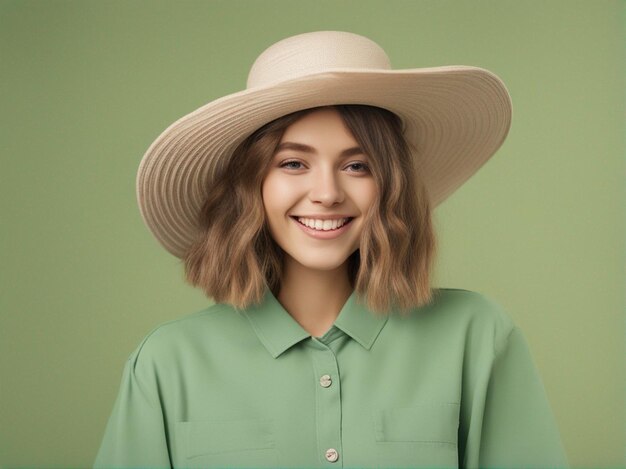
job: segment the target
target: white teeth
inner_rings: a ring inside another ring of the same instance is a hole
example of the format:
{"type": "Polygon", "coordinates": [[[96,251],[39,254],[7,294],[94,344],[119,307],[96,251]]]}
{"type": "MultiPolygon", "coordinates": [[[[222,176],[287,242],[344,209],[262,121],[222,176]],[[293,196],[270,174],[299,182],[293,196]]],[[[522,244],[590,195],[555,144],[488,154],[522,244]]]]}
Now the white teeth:
{"type": "Polygon", "coordinates": [[[330,220],[325,220],[302,218],[296,218],[302,224],[313,229],[324,231],[333,230],[338,228],[344,225],[349,219],[349,218],[330,220]]]}

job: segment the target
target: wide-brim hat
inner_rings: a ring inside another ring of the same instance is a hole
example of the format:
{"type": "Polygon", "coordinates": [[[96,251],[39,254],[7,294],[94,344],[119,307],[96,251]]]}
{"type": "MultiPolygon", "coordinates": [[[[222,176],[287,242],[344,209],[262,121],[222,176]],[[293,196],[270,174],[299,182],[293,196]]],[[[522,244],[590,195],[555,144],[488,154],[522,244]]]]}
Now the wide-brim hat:
{"type": "Polygon", "coordinates": [[[363,104],[387,109],[400,117],[420,175],[425,185],[433,208],[443,201],[473,175],[500,147],[510,128],[512,107],[509,93],[501,80],[489,70],[471,66],[447,66],[398,70],[392,70],[386,52],[371,39],[349,32],[322,31],[302,34],[279,41],[261,53],[251,68],[245,90],[219,98],[180,118],[163,131],[150,146],[141,161],[137,177],[137,197],[143,219],[158,241],[173,255],[182,258],[200,233],[199,214],[207,196],[237,146],[257,129],[279,117],[303,109],[336,104],[363,104]]]}

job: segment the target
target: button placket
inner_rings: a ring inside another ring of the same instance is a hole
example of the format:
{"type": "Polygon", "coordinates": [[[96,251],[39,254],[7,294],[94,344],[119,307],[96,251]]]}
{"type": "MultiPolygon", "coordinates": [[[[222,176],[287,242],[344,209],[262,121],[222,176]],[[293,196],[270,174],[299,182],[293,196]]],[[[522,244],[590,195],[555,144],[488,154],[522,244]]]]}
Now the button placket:
{"type": "Polygon", "coordinates": [[[312,353],[314,370],[316,377],[316,418],[318,441],[318,450],[322,460],[327,464],[332,463],[334,467],[343,467],[340,457],[341,449],[341,426],[342,410],[341,405],[339,371],[336,357],[332,349],[322,342],[316,341],[312,353]]]}

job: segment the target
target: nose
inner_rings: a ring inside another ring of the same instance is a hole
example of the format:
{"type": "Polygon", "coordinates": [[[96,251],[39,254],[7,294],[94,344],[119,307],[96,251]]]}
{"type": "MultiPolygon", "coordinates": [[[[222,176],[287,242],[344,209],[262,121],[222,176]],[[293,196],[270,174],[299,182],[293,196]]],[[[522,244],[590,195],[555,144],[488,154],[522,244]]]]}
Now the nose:
{"type": "Polygon", "coordinates": [[[309,198],[312,202],[326,207],[330,207],[343,201],[345,195],[337,176],[332,171],[320,170],[313,175],[309,192],[309,198]]]}

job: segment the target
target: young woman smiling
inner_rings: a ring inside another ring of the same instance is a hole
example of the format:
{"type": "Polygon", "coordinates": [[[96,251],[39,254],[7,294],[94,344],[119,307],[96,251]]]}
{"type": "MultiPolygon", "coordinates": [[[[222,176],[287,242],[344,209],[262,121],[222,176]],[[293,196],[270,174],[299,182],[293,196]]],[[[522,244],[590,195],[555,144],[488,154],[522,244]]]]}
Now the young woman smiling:
{"type": "Polygon", "coordinates": [[[138,197],[144,221],[167,250],[184,260],[187,279],[215,301],[209,308],[154,328],[130,356],[96,462],[98,467],[565,467],[566,460],[550,407],[523,335],[497,303],[478,293],[430,285],[436,245],[430,212],[493,155],[509,131],[511,107],[507,89],[493,73],[469,66],[391,71],[385,52],[369,39],[350,33],[325,31],[290,37],[268,48],[251,67],[247,90],[216,100],[172,124],[149,148],[138,171],[138,197]]]}

